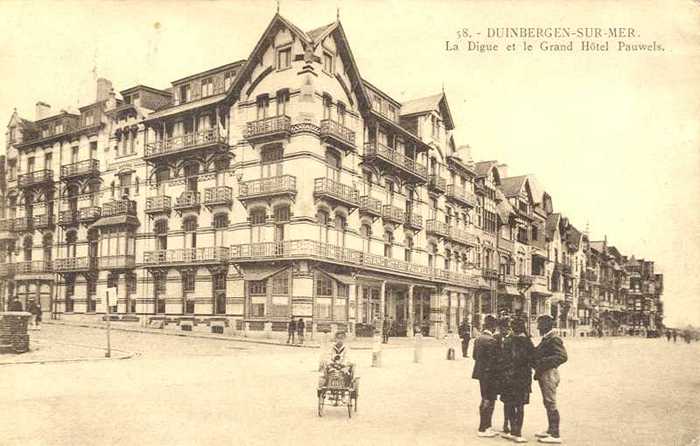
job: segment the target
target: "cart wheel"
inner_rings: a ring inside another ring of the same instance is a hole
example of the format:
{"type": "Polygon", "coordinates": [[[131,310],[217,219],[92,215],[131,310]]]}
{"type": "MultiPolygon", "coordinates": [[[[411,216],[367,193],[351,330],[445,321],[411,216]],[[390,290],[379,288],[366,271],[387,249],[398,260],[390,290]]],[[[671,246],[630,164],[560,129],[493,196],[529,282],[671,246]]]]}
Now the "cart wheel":
{"type": "Polygon", "coordinates": [[[324,404],[325,400],[325,395],[322,393],[320,393],[318,397],[318,415],[319,417],[323,417],[324,404]]]}

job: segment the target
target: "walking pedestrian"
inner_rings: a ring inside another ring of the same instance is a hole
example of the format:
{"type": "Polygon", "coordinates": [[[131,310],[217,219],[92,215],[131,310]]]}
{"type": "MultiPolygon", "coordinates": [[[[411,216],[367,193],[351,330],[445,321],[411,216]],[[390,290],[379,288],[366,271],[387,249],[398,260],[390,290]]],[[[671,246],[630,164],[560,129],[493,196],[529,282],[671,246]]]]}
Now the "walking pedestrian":
{"type": "Polygon", "coordinates": [[[471,330],[465,319],[460,324],[458,329],[459,337],[461,338],[461,342],[462,356],[467,359],[468,356],[468,349],[471,336],[470,332],[471,330]]]}
{"type": "Polygon", "coordinates": [[[292,346],[295,342],[294,339],[296,331],[296,322],[293,316],[291,316],[288,325],[288,335],[287,344],[292,344],[292,346]]]}
{"type": "Polygon", "coordinates": [[[501,399],[503,403],[510,427],[510,433],[505,433],[501,436],[517,443],[526,443],[527,441],[522,435],[522,427],[524,419],[524,405],[528,404],[531,391],[532,373],[532,363],[535,347],[526,332],[526,325],[524,319],[518,318],[511,322],[512,334],[504,339],[503,354],[505,365],[501,390],[501,399]]]}
{"type": "Polygon", "coordinates": [[[538,318],[537,327],[542,338],[535,350],[534,359],[534,366],[535,370],[534,379],[538,380],[547,414],[549,427],[545,432],[536,434],[538,441],[544,443],[557,444],[561,443],[559,428],[560,422],[560,416],[556,403],[556,393],[560,378],[558,368],[567,361],[568,357],[562,339],[554,333],[554,319],[548,315],[543,315],[538,318]]]}
{"type": "MultiPolygon", "coordinates": [[[[496,367],[494,371],[494,377],[497,388],[497,394],[501,394],[502,389],[502,385],[505,379],[504,374],[507,367],[507,361],[508,359],[504,352],[504,345],[507,339],[511,336],[510,323],[510,318],[502,311],[502,316],[498,319],[497,326],[497,330],[494,336],[498,345],[496,367]]],[[[510,421],[506,411],[506,407],[504,403],[503,410],[503,427],[501,432],[507,436],[510,434],[510,421]]]]}
{"type": "Polygon", "coordinates": [[[498,352],[498,344],[493,335],[496,325],[496,320],[492,315],[488,315],[484,318],[483,329],[479,337],[476,338],[473,351],[474,363],[472,378],[479,381],[481,400],[479,408],[480,420],[477,436],[482,437],[493,437],[499,434],[491,428],[492,418],[497,391],[494,375],[498,352]]]}
{"type": "Polygon", "coordinates": [[[27,307],[27,311],[31,314],[30,321],[32,327],[36,328],[37,324],[36,320],[37,314],[37,307],[35,302],[33,299],[29,299],[27,307]]]}
{"type": "Polygon", "coordinates": [[[391,327],[391,323],[390,319],[385,316],[382,326],[382,343],[387,344],[389,339],[389,335],[391,327]]]}
{"type": "Polygon", "coordinates": [[[36,318],[35,316],[36,326],[37,330],[40,330],[40,326],[42,321],[42,309],[40,301],[36,303],[36,318]]]}
{"type": "Polygon", "coordinates": [[[305,323],[303,319],[299,318],[296,324],[297,333],[298,341],[299,345],[303,345],[304,339],[305,327],[305,323]]]}
{"type": "Polygon", "coordinates": [[[677,339],[677,334],[676,330],[672,330],[672,335],[674,343],[676,343],[677,339]]]}
{"type": "Polygon", "coordinates": [[[23,310],[23,306],[20,300],[15,296],[10,303],[8,307],[8,310],[12,312],[22,312],[23,310]]]}
{"type": "Polygon", "coordinates": [[[671,334],[669,330],[666,330],[666,331],[665,335],[666,333],[667,342],[670,342],[671,336],[671,334]]]}

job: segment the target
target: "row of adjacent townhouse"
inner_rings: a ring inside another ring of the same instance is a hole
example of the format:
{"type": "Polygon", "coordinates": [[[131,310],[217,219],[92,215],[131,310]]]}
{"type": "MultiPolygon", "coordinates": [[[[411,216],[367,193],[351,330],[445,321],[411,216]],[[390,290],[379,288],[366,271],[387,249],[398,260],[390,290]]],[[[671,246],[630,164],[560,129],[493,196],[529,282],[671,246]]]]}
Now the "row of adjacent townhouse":
{"type": "Polygon", "coordinates": [[[485,314],[507,313],[527,316],[533,324],[538,314],[553,314],[563,334],[586,334],[600,327],[608,334],[629,326],[653,328],[661,319],[659,276],[605,244],[594,242],[554,211],[550,195],[537,189],[532,176],[508,177],[506,165],[493,161],[473,162],[468,146],[456,146],[452,132],[455,126],[445,92],[401,103],[361,77],[340,21],[306,32],[276,14],[248,58],[174,81],[167,90],[140,85],[115,93],[109,80],[98,79],[95,102],[71,112],[52,113],[48,104],[37,102],[35,120],[22,119],[16,110],[8,124],[6,152],[0,164],[0,299],[38,300],[52,317],[73,318],[110,311],[120,318],[188,329],[243,331],[250,334],[283,332],[290,317],[306,319],[310,332],[340,328],[359,335],[368,334],[388,316],[397,335],[411,335],[416,330],[440,337],[466,319],[477,327],[485,314]],[[639,296],[643,304],[629,303],[630,296],[639,296]],[[634,273],[640,288],[629,288],[634,273]]]}

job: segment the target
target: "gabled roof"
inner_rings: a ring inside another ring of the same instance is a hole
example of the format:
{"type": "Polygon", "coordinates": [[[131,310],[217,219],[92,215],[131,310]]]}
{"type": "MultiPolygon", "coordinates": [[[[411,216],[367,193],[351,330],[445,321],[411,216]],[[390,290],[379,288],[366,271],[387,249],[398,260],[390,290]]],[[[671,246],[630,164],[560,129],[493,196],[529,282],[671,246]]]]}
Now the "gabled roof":
{"type": "Polygon", "coordinates": [[[449,130],[454,129],[454,123],[450,112],[445,93],[441,93],[404,102],[401,107],[401,116],[406,116],[427,113],[434,111],[439,112],[445,122],[445,127],[449,130]]]}
{"type": "Polygon", "coordinates": [[[497,214],[501,220],[502,224],[508,224],[510,216],[515,214],[515,211],[512,206],[505,198],[502,192],[498,189],[496,190],[497,210],[497,214]]]}
{"type": "Polygon", "coordinates": [[[548,214],[545,226],[546,235],[549,240],[552,240],[555,232],[558,228],[561,217],[560,213],[553,213],[549,215],[548,214]]]}
{"type": "Polygon", "coordinates": [[[127,95],[138,90],[143,90],[162,95],[172,95],[172,89],[164,90],[158,89],[144,85],[140,84],[135,86],[134,86],[121,91],[119,93],[123,96],[127,95]]]}
{"type": "Polygon", "coordinates": [[[489,172],[493,167],[497,167],[498,164],[496,160],[491,160],[489,161],[482,161],[475,163],[474,167],[477,175],[477,177],[483,177],[487,176],[489,172]]]}
{"type": "Polygon", "coordinates": [[[603,253],[604,249],[605,243],[604,241],[591,241],[590,243],[591,249],[592,249],[600,253],[603,253]]]}
{"type": "Polygon", "coordinates": [[[522,175],[522,176],[502,178],[501,181],[500,188],[503,192],[504,196],[508,198],[518,196],[527,181],[527,175],[522,175]]]}
{"type": "Polygon", "coordinates": [[[305,33],[311,41],[317,42],[323,39],[323,37],[332,31],[338,22],[332,22],[332,23],[316,28],[305,33]]]}
{"type": "Polygon", "coordinates": [[[566,231],[566,241],[574,246],[577,251],[580,246],[582,239],[583,234],[571,224],[566,231]]]}

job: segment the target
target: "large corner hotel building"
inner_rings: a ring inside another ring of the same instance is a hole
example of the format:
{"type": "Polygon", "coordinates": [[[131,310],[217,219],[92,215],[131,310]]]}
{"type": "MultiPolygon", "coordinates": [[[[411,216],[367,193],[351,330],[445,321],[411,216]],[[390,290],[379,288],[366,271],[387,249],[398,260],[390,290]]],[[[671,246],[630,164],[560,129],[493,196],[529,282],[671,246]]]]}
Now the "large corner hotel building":
{"type": "Polygon", "coordinates": [[[531,176],[508,177],[506,166],[495,161],[473,162],[468,146],[457,146],[451,133],[455,125],[444,93],[400,103],[362,77],[340,22],[306,32],[276,14],[248,58],[177,80],[167,90],[138,85],[115,94],[110,81],[98,79],[96,101],[73,111],[56,113],[39,101],[34,120],[24,119],[15,111],[8,127],[0,177],[0,298],[4,307],[11,296],[40,300],[47,316],[65,319],[106,312],[106,290],[116,290],[117,305],[110,310],[119,318],[172,328],[245,333],[250,336],[284,332],[290,316],[305,318],[309,332],[341,328],[361,335],[385,315],[393,317],[398,335],[411,335],[417,326],[431,336],[442,336],[466,318],[477,326],[484,314],[503,311],[526,314],[532,322],[541,313],[553,314],[559,330],[571,336],[599,330],[609,334],[632,328],[642,331],[658,329],[662,321],[662,275],[654,273],[652,262],[624,256],[605,241],[591,241],[565,217],[554,212],[550,194],[537,188],[531,176]]]}

